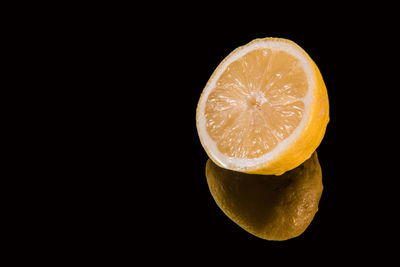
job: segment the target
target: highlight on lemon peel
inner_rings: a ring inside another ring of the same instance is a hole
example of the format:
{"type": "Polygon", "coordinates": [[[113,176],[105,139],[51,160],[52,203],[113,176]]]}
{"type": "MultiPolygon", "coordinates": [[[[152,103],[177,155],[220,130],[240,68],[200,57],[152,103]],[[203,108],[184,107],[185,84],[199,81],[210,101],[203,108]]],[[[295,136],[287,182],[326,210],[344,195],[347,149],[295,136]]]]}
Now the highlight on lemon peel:
{"type": "Polygon", "coordinates": [[[255,40],[233,51],[219,64],[206,85],[199,100],[196,113],[197,128],[201,143],[209,157],[218,166],[228,169],[247,173],[273,175],[280,175],[300,165],[311,156],[322,140],[329,120],[329,105],[327,91],[318,67],[304,50],[292,41],[278,38],[266,38],[255,40]]]}
{"type": "Polygon", "coordinates": [[[229,170],[219,167],[209,159],[206,165],[206,173],[207,181],[211,194],[222,211],[239,226],[250,233],[260,238],[270,240],[285,240],[296,237],[303,233],[312,221],[317,211],[320,198],[323,190],[321,170],[316,151],[311,158],[293,170],[287,172],[281,176],[248,174],[229,170]]]}

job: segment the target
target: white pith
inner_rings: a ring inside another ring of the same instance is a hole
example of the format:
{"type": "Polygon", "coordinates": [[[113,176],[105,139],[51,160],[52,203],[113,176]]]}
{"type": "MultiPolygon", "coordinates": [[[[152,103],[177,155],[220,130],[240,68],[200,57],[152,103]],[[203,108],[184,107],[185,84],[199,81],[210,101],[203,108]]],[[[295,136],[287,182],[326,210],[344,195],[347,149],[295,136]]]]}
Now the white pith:
{"type": "Polygon", "coordinates": [[[314,69],[310,60],[302,49],[296,45],[288,41],[272,39],[258,39],[245,46],[238,48],[227,57],[218,67],[204,89],[203,94],[198,106],[197,115],[197,126],[199,134],[201,138],[202,144],[216,163],[225,168],[241,171],[249,171],[260,168],[276,157],[286,149],[299,135],[303,129],[309,116],[309,112],[312,102],[312,98],[315,85],[315,76],[314,69]],[[221,153],[218,149],[215,141],[210,138],[207,132],[206,127],[205,110],[206,102],[211,91],[215,88],[215,84],[221,75],[231,63],[242,57],[250,51],[267,47],[273,51],[284,51],[299,59],[299,63],[306,73],[308,84],[308,92],[302,100],[305,105],[304,113],[301,121],[298,126],[291,135],[282,141],[273,149],[260,157],[251,159],[245,158],[237,158],[229,157],[221,153]]]}

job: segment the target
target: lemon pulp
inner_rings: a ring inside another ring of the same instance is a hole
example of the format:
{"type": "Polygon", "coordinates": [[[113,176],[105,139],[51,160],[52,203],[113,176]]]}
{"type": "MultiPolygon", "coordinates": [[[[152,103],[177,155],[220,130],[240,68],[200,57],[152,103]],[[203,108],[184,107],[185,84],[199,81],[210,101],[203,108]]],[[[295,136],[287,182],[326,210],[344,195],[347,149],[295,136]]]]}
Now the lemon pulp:
{"type": "Polygon", "coordinates": [[[209,136],[215,141],[220,152],[230,157],[241,158],[254,158],[259,157],[272,150],[281,141],[287,138],[299,124],[304,112],[304,104],[302,100],[308,91],[307,77],[304,71],[299,65],[299,60],[293,56],[283,51],[274,51],[266,48],[251,51],[241,58],[231,63],[218,79],[215,89],[210,94],[207,100],[205,109],[206,125],[209,136]]]}

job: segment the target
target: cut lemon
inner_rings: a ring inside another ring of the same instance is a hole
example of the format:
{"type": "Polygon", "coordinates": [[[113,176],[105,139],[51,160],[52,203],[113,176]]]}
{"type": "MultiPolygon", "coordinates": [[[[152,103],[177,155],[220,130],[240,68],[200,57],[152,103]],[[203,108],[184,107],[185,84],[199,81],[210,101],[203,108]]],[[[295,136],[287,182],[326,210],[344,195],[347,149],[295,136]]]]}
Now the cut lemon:
{"type": "Polygon", "coordinates": [[[228,169],[247,173],[279,175],[300,165],[311,156],[322,140],[329,118],[329,106],[326,88],[318,68],[305,51],[293,42],[285,39],[273,38],[255,40],[235,50],[223,60],[214,72],[203,91],[198,104],[196,117],[198,133],[202,144],[209,157],[219,166],[228,169]]]}

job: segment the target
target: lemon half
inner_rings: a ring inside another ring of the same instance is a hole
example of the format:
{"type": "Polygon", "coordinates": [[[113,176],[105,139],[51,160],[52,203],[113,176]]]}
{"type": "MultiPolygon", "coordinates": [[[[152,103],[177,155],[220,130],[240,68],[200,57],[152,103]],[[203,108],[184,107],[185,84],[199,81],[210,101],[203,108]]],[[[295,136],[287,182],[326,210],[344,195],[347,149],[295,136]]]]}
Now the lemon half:
{"type": "Polygon", "coordinates": [[[203,91],[199,100],[196,113],[197,129],[202,145],[210,158],[219,166],[228,169],[247,173],[275,175],[280,175],[300,165],[311,156],[322,140],[329,120],[329,105],[327,91],[319,69],[306,52],[294,42],[285,39],[275,38],[266,38],[255,40],[244,46],[238,48],[226,57],[215,70],[203,91]]]}

